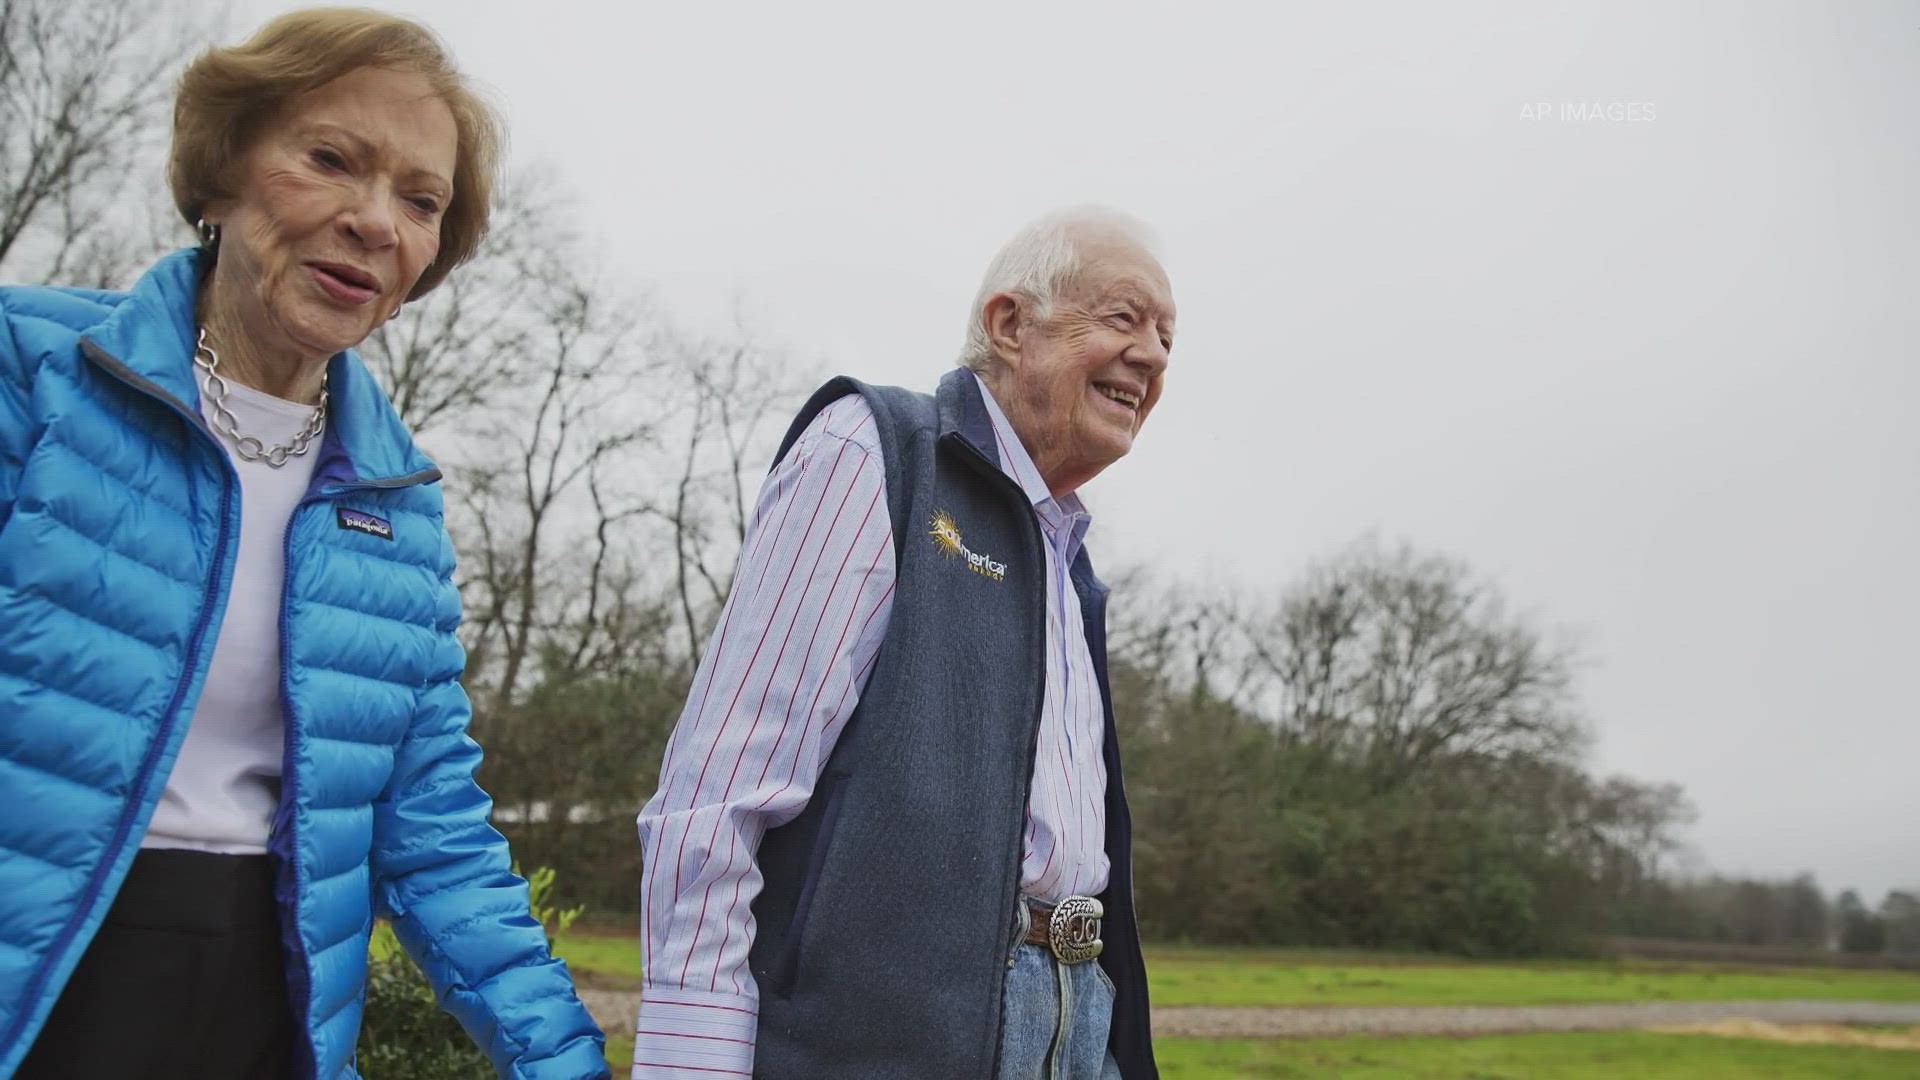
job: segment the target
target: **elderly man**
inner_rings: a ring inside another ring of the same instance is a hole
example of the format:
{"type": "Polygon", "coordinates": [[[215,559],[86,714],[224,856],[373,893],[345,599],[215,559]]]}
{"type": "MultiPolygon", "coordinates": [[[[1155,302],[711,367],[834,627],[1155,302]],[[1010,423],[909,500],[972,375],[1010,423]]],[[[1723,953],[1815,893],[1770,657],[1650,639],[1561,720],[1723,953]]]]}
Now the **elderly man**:
{"type": "Polygon", "coordinates": [[[1105,594],[1081,545],[1090,520],[1075,491],[1126,453],[1159,396],[1175,321],[1168,280],[1134,222],[1117,214],[1081,210],[1047,217],[1019,233],[992,262],[975,302],[962,363],[931,396],[837,379],[818,392],[797,417],[761,494],[730,595],[664,759],[659,790],[640,815],[646,983],[636,1029],[635,1080],[708,1080],[729,1076],[800,1080],[1138,1080],[1154,1077],[1145,975],[1132,904],[1129,821],[1106,676],[1105,594]]]}

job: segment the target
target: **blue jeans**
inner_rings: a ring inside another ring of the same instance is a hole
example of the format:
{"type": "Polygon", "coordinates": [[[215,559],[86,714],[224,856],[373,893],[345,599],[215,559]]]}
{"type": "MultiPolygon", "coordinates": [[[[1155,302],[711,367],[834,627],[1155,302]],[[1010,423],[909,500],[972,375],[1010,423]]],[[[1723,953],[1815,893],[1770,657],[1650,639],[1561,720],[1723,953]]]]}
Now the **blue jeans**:
{"type": "Polygon", "coordinates": [[[1114,999],[1113,988],[1096,960],[1074,965],[1060,965],[1046,948],[1025,943],[1018,945],[1011,959],[1005,994],[1000,1060],[996,1080],[1120,1080],[1120,1073],[1107,1048],[1114,999]]]}

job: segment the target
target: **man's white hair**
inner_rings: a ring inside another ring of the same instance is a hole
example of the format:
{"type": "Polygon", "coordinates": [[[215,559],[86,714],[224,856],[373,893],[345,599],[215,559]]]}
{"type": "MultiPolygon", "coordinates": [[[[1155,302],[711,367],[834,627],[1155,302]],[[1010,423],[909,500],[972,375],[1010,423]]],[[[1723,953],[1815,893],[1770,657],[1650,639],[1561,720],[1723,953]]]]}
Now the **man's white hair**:
{"type": "Polygon", "coordinates": [[[1086,264],[1080,241],[1090,236],[1120,236],[1152,254],[1157,246],[1151,230],[1140,220],[1117,210],[1094,205],[1055,210],[1019,230],[992,259],[972,305],[960,363],[978,372],[987,372],[995,356],[982,318],[988,299],[1004,291],[1031,302],[1036,320],[1051,318],[1053,303],[1063,295],[1086,264]]]}

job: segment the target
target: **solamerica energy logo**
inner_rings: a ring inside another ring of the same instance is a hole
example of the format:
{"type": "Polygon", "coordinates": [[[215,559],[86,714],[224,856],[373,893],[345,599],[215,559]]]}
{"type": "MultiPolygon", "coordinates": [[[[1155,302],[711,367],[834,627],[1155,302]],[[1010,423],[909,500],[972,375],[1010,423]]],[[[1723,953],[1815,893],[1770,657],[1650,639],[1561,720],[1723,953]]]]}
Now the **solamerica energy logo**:
{"type": "Polygon", "coordinates": [[[1005,563],[994,560],[989,556],[973,552],[964,545],[958,524],[947,511],[937,511],[931,521],[930,535],[937,546],[950,557],[963,558],[972,571],[997,582],[1004,580],[1007,567],[1005,563]]]}

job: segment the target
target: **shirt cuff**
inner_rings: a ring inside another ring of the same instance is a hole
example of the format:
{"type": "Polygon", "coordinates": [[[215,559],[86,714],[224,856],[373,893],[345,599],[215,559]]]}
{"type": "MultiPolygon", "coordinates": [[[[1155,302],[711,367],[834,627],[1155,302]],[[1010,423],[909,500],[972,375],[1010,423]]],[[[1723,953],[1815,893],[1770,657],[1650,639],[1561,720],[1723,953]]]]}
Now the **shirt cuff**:
{"type": "Polygon", "coordinates": [[[637,1019],[632,1080],[731,1080],[751,1077],[757,1018],[757,999],[736,995],[652,986],[645,988],[637,1019]]]}

